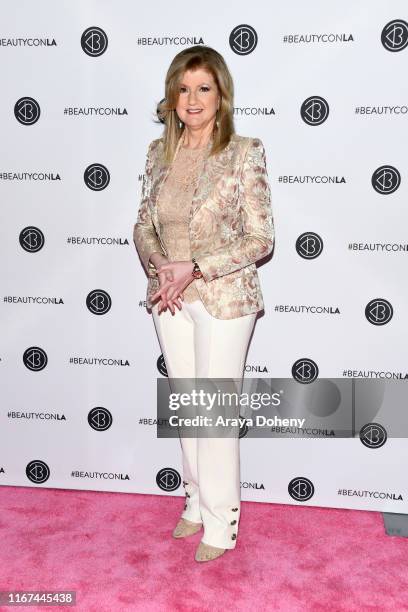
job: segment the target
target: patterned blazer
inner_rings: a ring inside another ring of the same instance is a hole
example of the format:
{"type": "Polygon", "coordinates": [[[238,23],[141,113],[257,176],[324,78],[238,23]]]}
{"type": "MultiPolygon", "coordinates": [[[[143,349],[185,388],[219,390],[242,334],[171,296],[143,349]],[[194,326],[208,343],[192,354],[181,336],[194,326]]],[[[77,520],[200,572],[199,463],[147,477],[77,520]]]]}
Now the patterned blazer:
{"type": "MultiPolygon", "coordinates": [[[[260,139],[233,134],[226,148],[218,154],[207,158],[193,196],[189,226],[191,256],[195,257],[204,276],[194,282],[203,303],[210,314],[219,319],[231,319],[259,311],[265,306],[255,262],[271,253],[274,242],[274,228],[264,146],[260,139]]],[[[152,140],[148,148],[140,207],[133,232],[134,243],[148,276],[146,300],[148,308],[152,308],[151,295],[159,289],[159,280],[154,274],[155,268],[148,258],[156,250],[167,256],[166,248],[161,238],[157,207],[159,191],[170,168],[161,161],[163,138],[152,140]]]]}

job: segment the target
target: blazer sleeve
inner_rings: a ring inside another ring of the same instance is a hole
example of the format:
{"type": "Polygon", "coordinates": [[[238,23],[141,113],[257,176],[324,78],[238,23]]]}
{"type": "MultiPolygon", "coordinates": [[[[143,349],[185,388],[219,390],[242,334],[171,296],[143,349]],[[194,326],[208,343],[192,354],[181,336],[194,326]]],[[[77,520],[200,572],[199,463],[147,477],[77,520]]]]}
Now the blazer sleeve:
{"type": "Polygon", "coordinates": [[[211,254],[200,256],[197,261],[205,281],[209,281],[247,266],[270,253],[274,243],[274,228],[271,201],[271,196],[266,165],[265,147],[259,138],[251,138],[244,158],[242,171],[240,175],[240,210],[243,233],[228,244],[213,250],[211,254]]]}
{"type": "Polygon", "coordinates": [[[149,202],[151,186],[153,161],[153,145],[155,141],[152,141],[149,146],[146,158],[145,170],[143,178],[141,198],[137,219],[133,229],[133,239],[136,249],[140,256],[143,265],[149,277],[150,276],[155,276],[155,266],[149,261],[150,255],[154,252],[158,251],[164,254],[156,233],[151,217],[149,202]]]}

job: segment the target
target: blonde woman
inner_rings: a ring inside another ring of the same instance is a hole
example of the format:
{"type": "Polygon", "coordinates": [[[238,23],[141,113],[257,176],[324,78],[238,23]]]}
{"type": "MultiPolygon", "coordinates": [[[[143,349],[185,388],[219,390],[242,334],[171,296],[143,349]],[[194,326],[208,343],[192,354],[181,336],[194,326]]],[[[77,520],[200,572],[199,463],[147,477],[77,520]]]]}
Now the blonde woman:
{"type": "MultiPolygon", "coordinates": [[[[195,46],[179,52],[170,64],[165,81],[165,99],[158,109],[165,123],[163,136],[152,141],[148,149],[140,207],[134,229],[134,242],[148,276],[147,305],[151,309],[155,327],[166,365],[169,378],[242,378],[248,345],[258,311],[263,309],[264,304],[255,262],[268,255],[274,245],[274,228],[264,146],[261,139],[236,135],[233,121],[233,80],[224,59],[218,52],[208,46],[195,46]]],[[[186,497],[183,513],[173,532],[175,538],[187,537],[203,529],[203,536],[195,554],[196,561],[212,560],[236,547],[240,510],[239,436],[220,438],[181,437],[183,476],[186,497]]]]}

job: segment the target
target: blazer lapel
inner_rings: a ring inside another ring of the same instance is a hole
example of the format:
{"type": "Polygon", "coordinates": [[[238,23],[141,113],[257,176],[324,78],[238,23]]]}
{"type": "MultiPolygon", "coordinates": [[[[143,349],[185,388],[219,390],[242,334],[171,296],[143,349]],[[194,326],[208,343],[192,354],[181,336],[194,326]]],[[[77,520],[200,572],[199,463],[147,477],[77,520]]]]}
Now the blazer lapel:
{"type": "MultiPolygon", "coordinates": [[[[167,165],[162,162],[159,154],[154,167],[154,173],[155,175],[152,180],[152,186],[150,196],[150,202],[152,218],[152,222],[156,229],[157,234],[160,236],[160,231],[158,213],[158,201],[161,189],[171,169],[172,165],[173,164],[167,165]]],[[[182,138],[180,138],[176,148],[175,156],[176,156],[181,145],[182,138]]]]}
{"type": "Polygon", "coordinates": [[[229,151],[231,147],[231,141],[223,151],[206,159],[196,188],[193,195],[190,213],[190,221],[197,215],[201,208],[210,198],[219,180],[225,172],[225,171],[228,166],[228,161],[229,151]]]}

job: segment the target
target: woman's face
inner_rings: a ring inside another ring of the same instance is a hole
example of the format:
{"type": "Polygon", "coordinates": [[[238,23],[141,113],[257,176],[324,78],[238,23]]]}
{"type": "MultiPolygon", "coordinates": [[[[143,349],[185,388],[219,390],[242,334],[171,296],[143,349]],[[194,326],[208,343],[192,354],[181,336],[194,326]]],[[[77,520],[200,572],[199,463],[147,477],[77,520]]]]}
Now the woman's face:
{"type": "Polygon", "coordinates": [[[187,127],[198,128],[202,128],[215,121],[215,117],[220,100],[216,84],[211,73],[202,69],[198,69],[194,71],[186,71],[181,79],[179,89],[179,97],[176,109],[177,114],[179,118],[187,127]]]}

